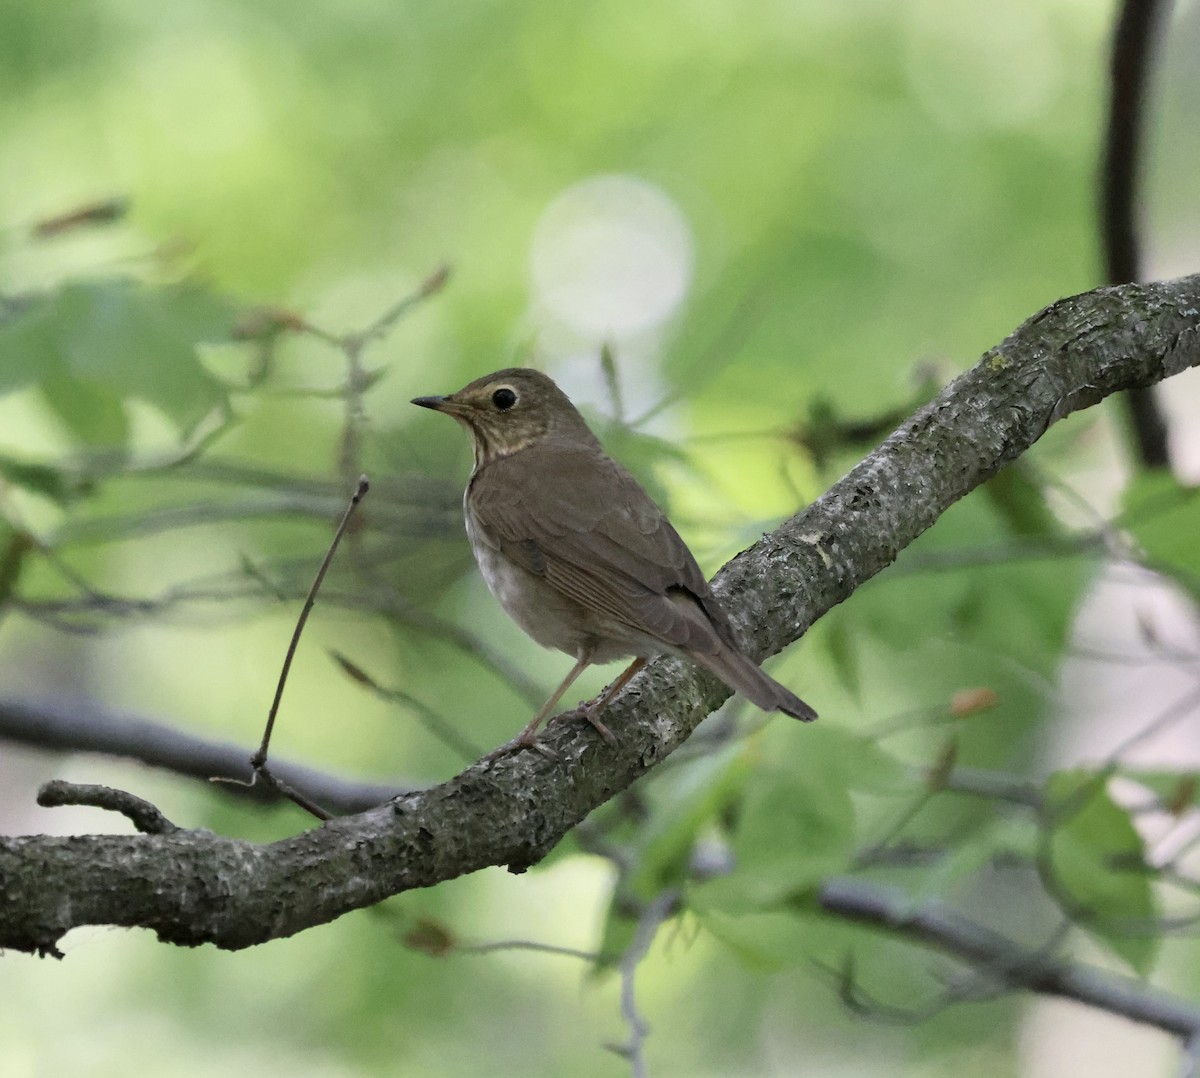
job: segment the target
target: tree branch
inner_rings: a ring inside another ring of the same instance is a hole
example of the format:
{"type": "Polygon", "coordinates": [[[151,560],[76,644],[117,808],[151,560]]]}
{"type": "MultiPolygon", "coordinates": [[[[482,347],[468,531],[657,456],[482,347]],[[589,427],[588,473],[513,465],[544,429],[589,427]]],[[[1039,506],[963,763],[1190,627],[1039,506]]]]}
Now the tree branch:
{"type": "MultiPolygon", "coordinates": [[[[88,700],[53,700],[27,701],[0,699],[0,738],[42,750],[68,752],[84,752],[123,757],[205,782],[213,778],[233,780],[233,784],[220,787],[227,792],[265,803],[282,803],[282,799],[262,785],[245,786],[254,776],[249,761],[253,748],[232,743],[201,738],[142,716],[110,710],[88,700]]],[[[347,814],[361,812],[412,788],[412,784],[381,784],[345,779],[301,765],[275,762],[272,767],[285,780],[336,811],[347,814]]]]}
{"type": "MultiPolygon", "coordinates": [[[[561,723],[547,736],[557,761],[529,752],[468,769],[447,783],[266,846],[189,830],[161,835],[8,838],[0,841],[0,946],[51,954],[66,930],[85,923],[149,927],[167,942],[238,948],[299,932],[407,889],[426,886],[495,864],[520,871],[540,860],[580,820],[675,750],[730,692],[714,678],[667,657],[651,663],[610,707],[610,725],[622,732],[619,746],[609,746],[582,724],[561,723]]],[[[902,426],[822,498],[731,561],[717,576],[714,588],[745,620],[747,644],[757,657],[772,654],[799,638],[814,620],[888,565],[949,506],[1029,448],[1053,422],[1121,390],[1152,384],[1200,362],[1200,274],[1171,282],[1106,288],[1061,301],[1034,316],[902,426]]],[[[796,730],[797,751],[803,751],[803,731],[796,730]]]]}
{"type": "Polygon", "coordinates": [[[1106,276],[1111,285],[1136,281],[1142,272],[1137,223],[1137,190],[1146,111],[1145,105],[1154,55],[1154,46],[1169,5],[1163,0],[1123,0],[1113,31],[1110,59],[1110,96],[1101,167],[1100,228],[1106,276]]]}
{"type": "Polygon", "coordinates": [[[1200,1006],[1152,988],[1133,978],[1023,948],[1007,938],[967,918],[938,902],[916,904],[903,891],[853,879],[832,879],[822,885],[818,900],[824,911],[854,921],[882,928],[903,938],[939,949],[959,960],[984,969],[993,978],[1012,987],[1070,999],[1161,1029],[1187,1041],[1200,1035],[1200,1006]]]}
{"type": "MultiPolygon", "coordinates": [[[[1110,59],[1110,97],[1100,176],[1100,232],[1107,283],[1116,284],[1138,281],[1143,277],[1138,230],[1138,186],[1146,101],[1154,54],[1154,44],[1168,5],[1164,0],[1123,0],[1114,29],[1110,59]]],[[[1124,397],[1141,463],[1155,469],[1169,466],[1168,431],[1163,413],[1152,387],[1135,387],[1124,397]]]]}

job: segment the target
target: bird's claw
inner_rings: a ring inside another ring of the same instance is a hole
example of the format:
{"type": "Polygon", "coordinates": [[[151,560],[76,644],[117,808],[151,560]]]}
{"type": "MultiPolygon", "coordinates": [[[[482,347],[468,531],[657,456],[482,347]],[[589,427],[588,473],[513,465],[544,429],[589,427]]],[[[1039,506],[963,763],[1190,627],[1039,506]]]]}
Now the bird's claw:
{"type": "Polygon", "coordinates": [[[560,755],[534,735],[518,735],[517,737],[489,752],[480,759],[480,764],[487,766],[499,759],[512,755],[525,749],[530,749],[537,752],[547,759],[556,762],[561,760],[560,755]]]}
{"type": "MultiPolygon", "coordinates": [[[[524,750],[529,749],[537,752],[547,759],[556,762],[561,761],[562,757],[539,738],[533,729],[529,729],[483,756],[479,762],[486,767],[497,760],[524,750]]],[[[618,739],[612,732],[598,717],[600,709],[593,707],[591,701],[568,711],[563,712],[551,719],[547,725],[556,724],[566,721],[583,718],[594,728],[609,745],[614,746],[618,745],[618,739]]]]}
{"type": "Polygon", "coordinates": [[[589,709],[585,708],[583,711],[583,716],[610,746],[616,747],[619,743],[615,734],[589,709]]]}
{"type": "Polygon", "coordinates": [[[615,747],[619,744],[617,737],[612,732],[599,718],[599,710],[592,707],[592,702],[584,703],[573,709],[562,713],[550,720],[551,724],[583,718],[597,731],[608,744],[615,747]]]}

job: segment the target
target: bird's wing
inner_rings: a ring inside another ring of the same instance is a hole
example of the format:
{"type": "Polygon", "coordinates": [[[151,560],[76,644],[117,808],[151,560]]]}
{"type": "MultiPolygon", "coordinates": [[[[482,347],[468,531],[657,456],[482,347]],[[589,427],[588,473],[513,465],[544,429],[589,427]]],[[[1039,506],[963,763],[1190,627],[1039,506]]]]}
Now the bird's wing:
{"type": "Polygon", "coordinates": [[[693,556],[670,522],[630,473],[607,456],[598,456],[594,450],[542,443],[487,464],[473,478],[468,498],[478,537],[496,546],[504,555],[575,601],[680,649],[710,651],[731,637],[726,619],[693,556]]]}

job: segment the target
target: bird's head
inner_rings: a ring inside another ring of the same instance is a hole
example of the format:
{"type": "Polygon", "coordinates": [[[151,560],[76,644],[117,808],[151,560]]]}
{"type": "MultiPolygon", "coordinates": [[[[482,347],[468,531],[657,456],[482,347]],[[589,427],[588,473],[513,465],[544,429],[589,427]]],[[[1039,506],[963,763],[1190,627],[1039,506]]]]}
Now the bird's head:
{"type": "Polygon", "coordinates": [[[547,438],[561,438],[577,445],[595,443],[595,438],[570,400],[547,375],[529,368],[507,368],[475,380],[456,392],[446,396],[417,397],[411,403],[444,413],[459,422],[472,436],[477,467],[497,457],[508,456],[547,438]]]}

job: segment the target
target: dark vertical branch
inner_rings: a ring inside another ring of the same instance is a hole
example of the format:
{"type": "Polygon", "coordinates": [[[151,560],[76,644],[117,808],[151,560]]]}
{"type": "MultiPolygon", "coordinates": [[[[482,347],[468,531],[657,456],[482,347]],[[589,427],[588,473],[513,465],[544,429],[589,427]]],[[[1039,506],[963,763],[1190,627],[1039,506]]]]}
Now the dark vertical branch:
{"type": "MultiPolygon", "coordinates": [[[[1110,94],[1108,122],[1102,159],[1100,225],[1107,284],[1133,283],[1143,278],[1137,216],[1137,190],[1142,152],[1146,96],[1158,30],[1166,16],[1169,0],[1123,0],[1114,30],[1110,66],[1110,94]]],[[[1152,386],[1127,391],[1125,399],[1141,463],[1153,469],[1169,466],[1168,435],[1165,420],[1152,386]]]]}

